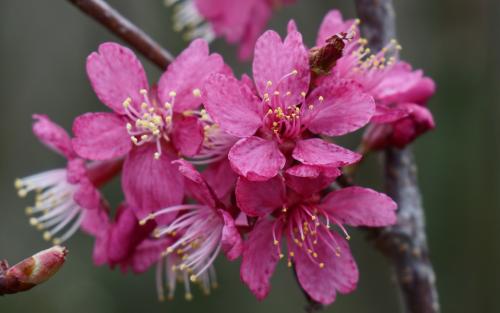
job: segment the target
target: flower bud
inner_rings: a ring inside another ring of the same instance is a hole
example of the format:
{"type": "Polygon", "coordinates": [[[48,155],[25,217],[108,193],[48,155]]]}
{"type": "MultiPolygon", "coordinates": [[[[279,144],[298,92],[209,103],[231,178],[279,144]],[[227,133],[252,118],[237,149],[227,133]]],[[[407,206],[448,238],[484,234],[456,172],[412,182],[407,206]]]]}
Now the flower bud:
{"type": "Polygon", "coordinates": [[[22,261],[11,267],[9,267],[7,261],[0,261],[0,295],[11,294],[28,290],[44,282],[50,278],[61,268],[65,261],[66,256],[68,252],[66,248],[59,246],[56,246],[42,251],[22,261]]]}

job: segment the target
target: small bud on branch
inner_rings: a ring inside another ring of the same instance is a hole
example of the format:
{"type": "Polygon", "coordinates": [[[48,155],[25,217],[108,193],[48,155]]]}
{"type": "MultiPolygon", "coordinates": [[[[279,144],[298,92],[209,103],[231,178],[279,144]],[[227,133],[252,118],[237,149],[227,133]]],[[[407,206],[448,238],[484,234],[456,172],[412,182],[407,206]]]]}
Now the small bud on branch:
{"type": "Polygon", "coordinates": [[[9,267],[7,261],[0,261],[0,295],[16,293],[26,291],[50,279],[63,265],[68,252],[66,248],[59,246],[55,246],[49,249],[44,250],[22,261],[11,267],[9,267]]]}

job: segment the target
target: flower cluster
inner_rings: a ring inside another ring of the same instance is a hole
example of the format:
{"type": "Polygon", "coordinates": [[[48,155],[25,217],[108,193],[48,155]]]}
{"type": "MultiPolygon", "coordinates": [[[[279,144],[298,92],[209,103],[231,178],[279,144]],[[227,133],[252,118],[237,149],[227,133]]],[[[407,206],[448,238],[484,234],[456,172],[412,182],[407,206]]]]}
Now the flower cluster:
{"type": "MultiPolygon", "coordinates": [[[[15,181],[19,196],[36,191],[35,206],[27,208],[31,224],[44,231],[44,238],[58,244],[66,240],[79,228],[95,237],[94,263],[141,273],[155,265],[158,299],[173,298],[177,282],[183,281],[186,299],[192,299],[191,284],[198,284],[207,294],[217,283],[214,261],[222,252],[230,261],[242,257],[240,277],[259,300],[265,298],[270,289],[270,278],[280,258],[294,269],[301,287],[313,300],[326,304],[333,302],[337,293],[348,293],[355,289],[358,279],[358,269],[349,248],[348,226],[382,227],[396,223],[396,204],[388,196],[370,189],[355,186],[340,188],[334,183],[346,167],[359,162],[363,155],[335,144],[333,139],[368,126],[363,139],[364,150],[391,146],[402,147],[433,126],[432,116],[424,105],[434,91],[434,82],[398,59],[399,44],[393,42],[373,55],[359,35],[357,20],[344,21],[338,11],[332,11],[324,18],[315,48],[307,49],[295,23],[290,21],[285,39],[273,31],[266,31],[255,43],[252,77],[245,75],[238,79],[218,54],[210,54],[206,40],[194,40],[162,74],[157,84],[149,85],[144,69],[132,51],[115,43],[105,43],[87,58],[87,74],[98,98],[111,112],[87,113],[75,118],[72,137],[44,115],[35,115],[34,132],[43,143],[68,159],[66,168],[53,170],[15,181]],[[120,173],[124,202],[113,211],[98,189],[120,173]],[[326,55],[330,58],[326,67],[321,59],[326,55]]],[[[195,1],[201,10],[205,1],[195,1]]],[[[262,1],[247,1],[256,5],[262,1]]]]}

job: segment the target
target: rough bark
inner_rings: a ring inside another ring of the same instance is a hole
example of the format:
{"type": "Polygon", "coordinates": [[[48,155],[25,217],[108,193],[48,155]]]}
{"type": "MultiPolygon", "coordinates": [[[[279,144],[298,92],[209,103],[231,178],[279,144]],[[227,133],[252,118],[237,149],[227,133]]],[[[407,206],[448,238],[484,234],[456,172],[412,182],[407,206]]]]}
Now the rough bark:
{"type": "MultiPolygon", "coordinates": [[[[425,218],[420,191],[417,180],[417,168],[411,148],[402,149],[390,148],[385,150],[385,175],[387,192],[398,204],[398,222],[395,226],[372,230],[375,240],[375,245],[390,261],[394,268],[397,280],[401,293],[404,312],[413,313],[436,313],[440,312],[435,276],[431,261],[430,261],[425,228],[425,218]]],[[[361,33],[368,40],[370,47],[373,51],[378,51],[390,40],[394,38],[396,34],[395,17],[392,0],[355,0],[358,15],[361,20],[361,33]]]]}

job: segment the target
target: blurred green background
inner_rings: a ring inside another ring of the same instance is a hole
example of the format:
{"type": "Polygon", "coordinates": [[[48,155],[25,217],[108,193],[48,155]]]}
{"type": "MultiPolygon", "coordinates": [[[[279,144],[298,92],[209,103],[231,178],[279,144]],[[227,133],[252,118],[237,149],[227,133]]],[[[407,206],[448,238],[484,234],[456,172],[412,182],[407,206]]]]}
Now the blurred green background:
{"type": "MultiPolygon", "coordinates": [[[[436,130],[419,139],[415,146],[428,223],[428,233],[432,257],[436,271],[443,312],[499,312],[500,274],[500,143],[500,0],[428,0],[410,1],[396,1],[399,40],[403,46],[402,57],[425,71],[437,81],[438,91],[430,104],[438,125],[436,130]]],[[[2,144],[0,156],[0,257],[14,262],[49,246],[30,225],[23,213],[30,201],[17,198],[13,185],[14,178],[64,165],[63,160],[40,145],[31,133],[31,113],[45,113],[69,129],[73,118],[84,112],[105,110],[92,92],[84,71],[85,57],[102,42],[119,40],[64,1],[1,0],[0,7],[0,140],[2,144]]],[[[153,273],[137,276],[92,266],[91,258],[92,239],[80,233],[69,240],[70,257],[61,272],[49,282],[27,293],[0,298],[0,312],[97,312],[300,312],[305,301],[289,270],[281,263],[272,281],[272,291],[265,301],[259,303],[239,281],[238,264],[219,259],[217,268],[220,286],[209,298],[196,292],[194,301],[186,302],[180,293],[174,302],[160,303],[156,301],[153,273]]],[[[359,263],[361,278],[357,292],[339,298],[326,312],[386,313],[398,311],[398,299],[386,261],[374,250],[361,232],[354,232],[353,251],[359,263]]],[[[171,9],[164,6],[160,0],[150,1],[115,0],[110,3],[177,55],[187,44],[172,29],[171,9]]],[[[295,18],[308,44],[312,45],[320,20],[330,8],[339,7],[347,17],[354,17],[353,2],[346,0],[299,0],[297,4],[279,11],[271,22],[272,27],[283,33],[287,19],[295,18]]],[[[373,156],[363,166],[364,184],[380,189],[380,160],[373,156]]],[[[239,64],[235,58],[235,49],[218,40],[212,46],[213,50],[223,54],[239,73],[250,70],[249,64],[239,64]]],[[[119,182],[105,190],[112,203],[120,202],[119,182]]],[[[144,60],[152,82],[158,78],[160,72],[144,60]]]]}

